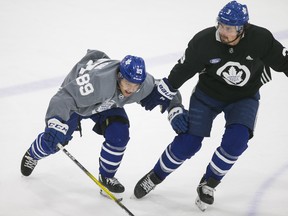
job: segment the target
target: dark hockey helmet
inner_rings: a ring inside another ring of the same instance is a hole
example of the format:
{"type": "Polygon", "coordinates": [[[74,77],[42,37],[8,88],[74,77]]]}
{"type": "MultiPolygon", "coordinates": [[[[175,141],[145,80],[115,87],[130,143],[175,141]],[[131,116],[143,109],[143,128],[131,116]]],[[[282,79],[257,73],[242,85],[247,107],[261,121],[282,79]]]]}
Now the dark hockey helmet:
{"type": "Polygon", "coordinates": [[[130,82],[134,83],[139,84],[143,83],[146,77],[146,73],[145,64],[144,60],[140,57],[132,56],[133,55],[128,55],[124,57],[124,58],[120,63],[120,77],[124,78],[130,82]]]}
{"type": "Polygon", "coordinates": [[[217,18],[217,22],[223,23],[223,24],[231,26],[243,26],[247,24],[249,20],[249,18],[248,9],[246,5],[243,5],[239,3],[236,1],[231,1],[222,8],[219,13],[217,18]]]}

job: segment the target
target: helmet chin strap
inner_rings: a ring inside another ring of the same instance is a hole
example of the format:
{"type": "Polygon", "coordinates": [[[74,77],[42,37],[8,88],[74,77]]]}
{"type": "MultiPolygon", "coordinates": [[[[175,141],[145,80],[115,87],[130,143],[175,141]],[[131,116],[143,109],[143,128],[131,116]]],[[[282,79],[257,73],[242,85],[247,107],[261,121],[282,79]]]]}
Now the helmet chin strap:
{"type": "Polygon", "coordinates": [[[221,42],[228,45],[234,42],[239,38],[243,38],[242,37],[244,33],[244,30],[242,30],[242,32],[238,34],[237,34],[236,38],[230,41],[226,42],[225,42],[221,40],[221,42]]]}

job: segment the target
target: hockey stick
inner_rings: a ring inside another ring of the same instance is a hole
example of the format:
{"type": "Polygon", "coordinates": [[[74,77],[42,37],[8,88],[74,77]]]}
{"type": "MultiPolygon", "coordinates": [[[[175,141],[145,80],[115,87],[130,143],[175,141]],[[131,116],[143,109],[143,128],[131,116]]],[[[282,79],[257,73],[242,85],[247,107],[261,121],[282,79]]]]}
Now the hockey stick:
{"type": "Polygon", "coordinates": [[[106,193],[109,197],[110,198],[116,202],[119,206],[127,212],[130,216],[134,216],[134,214],[130,211],[122,204],[120,200],[119,200],[105,187],[99,181],[79,162],[60,144],[57,144],[57,147],[65,153],[80,169],[91,179],[106,193]]]}

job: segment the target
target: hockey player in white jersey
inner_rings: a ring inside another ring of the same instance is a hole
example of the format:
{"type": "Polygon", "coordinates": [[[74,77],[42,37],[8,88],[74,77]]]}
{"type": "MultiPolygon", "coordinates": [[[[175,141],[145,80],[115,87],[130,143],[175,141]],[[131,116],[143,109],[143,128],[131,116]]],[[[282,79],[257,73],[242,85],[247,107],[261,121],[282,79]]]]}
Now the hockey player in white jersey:
{"type": "MultiPolygon", "coordinates": [[[[128,55],[121,61],[111,59],[103,52],[95,50],[88,50],[87,54],[74,66],[63,82],[60,89],[51,99],[45,118],[46,126],[44,132],[40,133],[23,156],[21,164],[21,171],[24,176],[29,176],[32,172],[40,159],[44,158],[59,151],[57,144],[59,143],[65,147],[72,138],[73,132],[79,130],[81,135],[81,120],[89,118],[95,122],[93,129],[98,135],[103,135],[104,139],[99,159],[99,181],[110,191],[116,193],[122,193],[125,189],[123,185],[114,177],[119,167],[129,140],[129,120],[127,115],[123,106],[130,103],[140,103],[140,101],[150,94],[155,86],[155,80],[153,76],[146,72],[144,60],[140,57],[128,55]]],[[[178,91],[178,96],[174,97],[173,102],[171,106],[181,106],[181,98],[178,91]]]]}

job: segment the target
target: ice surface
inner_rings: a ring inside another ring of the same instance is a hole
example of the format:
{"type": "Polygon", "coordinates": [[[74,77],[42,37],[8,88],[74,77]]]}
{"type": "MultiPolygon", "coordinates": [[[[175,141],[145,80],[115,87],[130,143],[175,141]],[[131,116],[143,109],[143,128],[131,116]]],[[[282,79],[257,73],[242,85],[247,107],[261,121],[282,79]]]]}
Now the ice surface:
{"type": "MultiPolygon", "coordinates": [[[[100,195],[98,186],[89,179],[62,151],[41,161],[28,179],[20,175],[20,164],[23,154],[44,126],[44,117],[50,99],[56,92],[64,77],[88,49],[97,49],[105,51],[111,58],[120,59],[129,54],[142,56],[146,60],[148,71],[158,78],[167,76],[171,68],[182,54],[193,35],[203,28],[214,25],[217,13],[227,1],[157,0],[134,1],[98,0],[13,0],[7,1],[1,0],[0,5],[0,56],[1,68],[0,91],[0,118],[1,122],[0,141],[1,145],[0,170],[0,216],[88,216],[96,215],[111,216],[129,215],[114,202],[100,195]]],[[[161,115],[158,108],[148,113],[140,106],[135,104],[126,106],[131,125],[131,139],[117,176],[126,187],[123,204],[137,216],[189,216],[193,215],[222,216],[288,216],[288,195],[287,191],[288,173],[287,96],[288,88],[286,76],[274,72],[273,80],[261,89],[262,96],[255,136],[251,141],[247,150],[223,180],[215,193],[215,204],[203,213],[194,205],[197,185],[215,149],[219,145],[224,123],[222,114],[215,121],[211,138],[205,139],[201,151],[194,157],[186,162],[145,198],[138,200],[131,198],[136,182],[153,167],[162,152],[175,136],[168,122],[166,114],[161,115]]],[[[288,2],[283,0],[265,1],[257,0],[253,1],[243,0],[248,6],[252,23],[268,28],[283,44],[288,45],[288,2]]],[[[76,132],[72,141],[66,149],[87,169],[97,177],[98,171],[98,158],[103,138],[90,131],[93,125],[89,120],[83,122],[83,138],[76,132]]],[[[195,77],[180,88],[187,107],[191,90],[197,81],[195,77]]]]}

